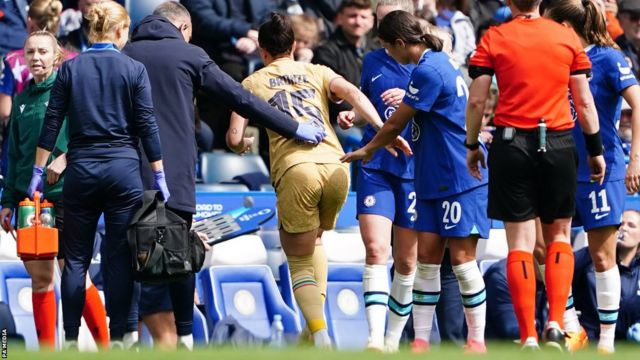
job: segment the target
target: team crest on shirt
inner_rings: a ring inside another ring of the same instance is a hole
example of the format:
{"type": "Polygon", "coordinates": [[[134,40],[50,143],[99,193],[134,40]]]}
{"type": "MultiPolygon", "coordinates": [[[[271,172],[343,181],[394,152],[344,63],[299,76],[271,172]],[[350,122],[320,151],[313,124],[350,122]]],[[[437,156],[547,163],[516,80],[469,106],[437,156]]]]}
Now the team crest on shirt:
{"type": "Polygon", "coordinates": [[[375,196],[371,195],[369,195],[365,197],[364,201],[364,205],[367,207],[371,207],[375,205],[376,204],[376,200],[375,196]]]}
{"type": "Polygon", "coordinates": [[[411,122],[412,130],[412,140],[413,142],[417,142],[419,140],[420,134],[420,128],[418,124],[412,118],[412,124],[411,122]]]}
{"type": "Polygon", "coordinates": [[[396,107],[387,107],[384,113],[385,119],[389,119],[396,110],[396,107]]]}

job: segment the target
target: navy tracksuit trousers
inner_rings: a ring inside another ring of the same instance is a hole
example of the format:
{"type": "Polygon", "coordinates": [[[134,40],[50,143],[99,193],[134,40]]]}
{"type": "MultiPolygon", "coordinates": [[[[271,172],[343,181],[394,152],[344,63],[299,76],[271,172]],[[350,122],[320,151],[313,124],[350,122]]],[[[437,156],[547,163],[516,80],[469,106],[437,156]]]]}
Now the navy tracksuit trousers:
{"type": "Polygon", "coordinates": [[[132,298],[133,278],[130,251],[127,239],[127,228],[133,216],[142,204],[143,189],[138,159],[115,158],[98,161],[82,160],[71,161],[67,166],[63,194],[65,205],[65,228],[63,234],[64,239],[65,265],[62,276],[62,297],[65,337],[69,340],[77,340],[85,298],[85,276],[91,261],[96,228],[100,215],[104,212],[105,228],[105,243],[102,247],[102,257],[109,265],[103,273],[107,313],[110,319],[110,336],[112,340],[121,340],[126,330],[127,320],[132,298]]]}

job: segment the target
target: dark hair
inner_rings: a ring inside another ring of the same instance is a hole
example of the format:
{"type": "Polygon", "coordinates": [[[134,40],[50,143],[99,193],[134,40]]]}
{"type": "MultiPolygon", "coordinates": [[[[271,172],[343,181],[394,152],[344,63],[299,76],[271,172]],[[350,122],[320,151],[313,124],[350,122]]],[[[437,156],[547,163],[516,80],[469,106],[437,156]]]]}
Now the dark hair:
{"type": "Polygon", "coordinates": [[[153,12],[153,15],[160,16],[165,18],[173,22],[178,20],[185,19],[190,19],[190,14],[186,8],[178,2],[172,1],[165,1],[156,7],[153,12]]]}
{"type": "Polygon", "coordinates": [[[388,14],[383,18],[378,27],[378,37],[383,41],[392,44],[397,40],[401,40],[408,44],[418,44],[423,43],[429,48],[435,51],[442,51],[443,47],[443,41],[438,37],[432,34],[425,33],[424,28],[421,23],[420,19],[411,14],[401,10],[396,10],[388,14]]]}
{"type": "Polygon", "coordinates": [[[545,10],[545,16],[559,23],[566,21],[571,25],[575,32],[589,44],[617,48],[617,46],[608,33],[604,16],[593,2],[592,0],[556,0],[547,2],[545,10]]]}
{"type": "Polygon", "coordinates": [[[362,10],[363,9],[372,9],[372,4],[370,0],[343,0],[339,6],[336,13],[340,13],[342,12],[347,8],[349,8],[354,7],[362,10]]]}
{"type": "Polygon", "coordinates": [[[521,11],[531,11],[537,9],[541,2],[541,0],[512,0],[512,2],[517,9],[521,11]]]}
{"type": "Polygon", "coordinates": [[[259,28],[259,34],[258,38],[259,46],[267,51],[272,56],[287,54],[291,52],[295,38],[292,23],[288,16],[276,12],[272,12],[269,20],[262,24],[259,28]]]}

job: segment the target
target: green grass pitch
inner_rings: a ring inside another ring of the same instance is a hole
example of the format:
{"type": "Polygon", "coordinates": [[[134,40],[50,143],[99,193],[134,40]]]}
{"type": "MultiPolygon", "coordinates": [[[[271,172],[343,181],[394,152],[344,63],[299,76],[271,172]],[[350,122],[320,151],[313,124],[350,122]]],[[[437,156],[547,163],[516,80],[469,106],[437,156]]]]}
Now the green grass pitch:
{"type": "Polygon", "coordinates": [[[293,360],[384,360],[407,359],[449,360],[481,358],[495,360],[534,360],[569,359],[574,360],[619,359],[640,359],[640,344],[617,344],[616,354],[612,356],[599,355],[593,347],[574,354],[562,353],[549,349],[543,349],[537,352],[522,352],[517,345],[506,343],[489,343],[487,355],[465,355],[462,349],[451,345],[435,346],[428,354],[416,355],[405,349],[396,354],[385,354],[370,352],[329,351],[310,348],[298,348],[294,347],[283,349],[257,348],[200,348],[191,353],[183,351],[169,352],[142,350],[138,352],[126,351],[116,351],[97,353],[59,352],[52,353],[36,352],[30,352],[8,349],[7,358],[12,359],[65,360],[79,359],[86,360],[132,360],[141,359],[164,360],[293,360]]]}

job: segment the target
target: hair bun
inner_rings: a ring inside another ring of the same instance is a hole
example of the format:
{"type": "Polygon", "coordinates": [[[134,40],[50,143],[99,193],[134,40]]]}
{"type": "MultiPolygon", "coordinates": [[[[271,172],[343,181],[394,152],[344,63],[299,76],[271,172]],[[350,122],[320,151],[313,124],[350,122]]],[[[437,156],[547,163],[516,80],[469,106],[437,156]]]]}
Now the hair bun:
{"type": "Polygon", "coordinates": [[[63,9],[63,4],[58,0],[54,0],[50,2],[48,7],[47,8],[47,12],[49,16],[54,17],[58,17],[61,13],[63,9]]]}

